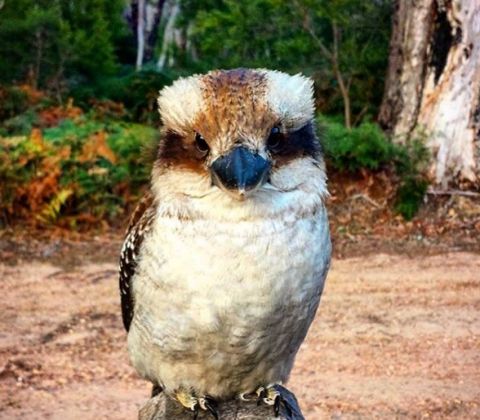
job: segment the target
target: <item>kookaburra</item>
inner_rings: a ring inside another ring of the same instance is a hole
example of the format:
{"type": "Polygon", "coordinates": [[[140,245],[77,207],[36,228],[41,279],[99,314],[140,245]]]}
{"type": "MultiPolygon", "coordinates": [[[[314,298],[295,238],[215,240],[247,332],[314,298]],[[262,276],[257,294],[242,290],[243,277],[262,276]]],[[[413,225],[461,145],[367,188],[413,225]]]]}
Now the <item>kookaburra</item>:
{"type": "Polygon", "coordinates": [[[158,102],[163,126],[148,192],[133,214],[121,253],[120,284],[123,321],[128,334],[128,348],[131,361],[140,375],[191,410],[208,409],[215,413],[214,402],[257,395],[265,402],[276,406],[277,394],[273,385],[287,381],[297,352],[306,335],[318,307],[330,261],[331,247],[325,200],[327,193],[324,159],[314,131],[314,106],[312,81],[304,76],[266,70],[235,69],[182,78],[160,91],[158,102]]]}

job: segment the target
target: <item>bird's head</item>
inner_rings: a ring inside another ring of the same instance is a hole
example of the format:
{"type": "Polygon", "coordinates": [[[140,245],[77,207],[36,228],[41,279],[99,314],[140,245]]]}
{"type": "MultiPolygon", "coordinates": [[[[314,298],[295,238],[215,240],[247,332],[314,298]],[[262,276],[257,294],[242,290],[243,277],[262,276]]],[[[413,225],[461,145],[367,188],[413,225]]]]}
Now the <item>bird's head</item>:
{"type": "Polygon", "coordinates": [[[207,74],[180,79],[161,91],[158,100],[159,110],[163,123],[163,132],[153,173],[153,184],[160,193],[174,193],[195,198],[202,198],[211,194],[224,196],[227,200],[240,201],[260,199],[262,195],[292,191],[312,183],[312,177],[325,190],[325,172],[319,145],[314,132],[314,112],[313,85],[312,80],[301,75],[288,75],[278,71],[242,69],[224,71],[213,71],[207,74]]]}

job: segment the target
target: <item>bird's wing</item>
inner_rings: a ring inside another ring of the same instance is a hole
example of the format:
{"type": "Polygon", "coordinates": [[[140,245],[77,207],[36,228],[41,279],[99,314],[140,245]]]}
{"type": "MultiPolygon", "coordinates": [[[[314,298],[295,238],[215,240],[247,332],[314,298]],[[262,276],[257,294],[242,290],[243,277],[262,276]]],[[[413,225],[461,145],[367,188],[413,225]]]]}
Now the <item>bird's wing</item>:
{"type": "Polygon", "coordinates": [[[134,301],[132,291],[132,280],[134,276],[141,245],[144,238],[151,228],[153,219],[155,214],[155,207],[153,197],[151,193],[147,193],[139,203],[132,214],[122,248],[120,258],[120,263],[119,284],[121,300],[122,316],[124,327],[128,332],[134,313],[134,301]]]}

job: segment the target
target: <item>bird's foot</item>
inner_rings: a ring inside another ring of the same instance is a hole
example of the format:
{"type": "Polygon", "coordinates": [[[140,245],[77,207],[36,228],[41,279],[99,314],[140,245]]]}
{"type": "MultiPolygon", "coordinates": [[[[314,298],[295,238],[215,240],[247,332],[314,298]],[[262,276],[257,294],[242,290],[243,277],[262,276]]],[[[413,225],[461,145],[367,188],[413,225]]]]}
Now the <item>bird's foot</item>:
{"type": "Polygon", "coordinates": [[[240,394],[239,398],[244,401],[249,401],[256,400],[258,405],[263,403],[270,406],[273,406],[275,416],[278,417],[280,412],[280,407],[282,400],[280,393],[274,385],[261,386],[254,392],[248,393],[244,393],[240,394]]]}
{"type": "Polygon", "coordinates": [[[180,390],[175,393],[175,398],[179,401],[181,405],[193,412],[193,419],[196,420],[198,417],[200,410],[208,411],[216,420],[218,420],[217,404],[215,400],[208,396],[197,397],[188,392],[184,390],[180,390]]]}

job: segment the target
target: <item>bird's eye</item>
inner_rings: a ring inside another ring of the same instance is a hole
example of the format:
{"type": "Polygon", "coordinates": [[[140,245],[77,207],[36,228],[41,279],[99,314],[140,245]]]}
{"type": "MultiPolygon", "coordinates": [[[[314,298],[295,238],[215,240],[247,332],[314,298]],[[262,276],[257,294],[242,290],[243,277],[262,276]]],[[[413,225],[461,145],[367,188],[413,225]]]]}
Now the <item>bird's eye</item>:
{"type": "Polygon", "coordinates": [[[270,150],[274,151],[280,147],[284,137],[279,127],[278,126],[274,126],[271,130],[270,134],[267,141],[267,145],[270,150]]]}
{"type": "Polygon", "coordinates": [[[203,154],[207,154],[210,149],[207,142],[205,140],[199,133],[196,133],[195,138],[195,142],[197,150],[203,154]]]}

